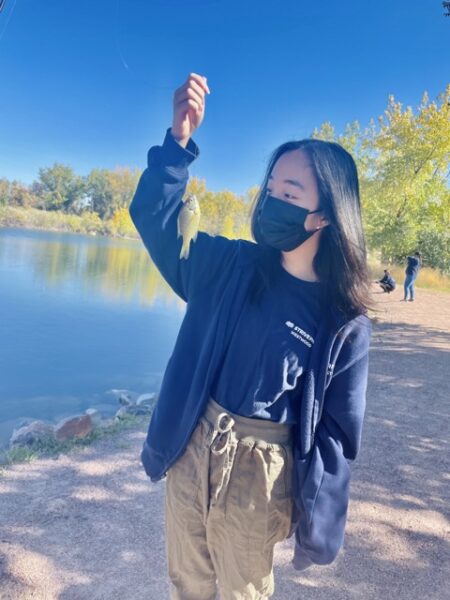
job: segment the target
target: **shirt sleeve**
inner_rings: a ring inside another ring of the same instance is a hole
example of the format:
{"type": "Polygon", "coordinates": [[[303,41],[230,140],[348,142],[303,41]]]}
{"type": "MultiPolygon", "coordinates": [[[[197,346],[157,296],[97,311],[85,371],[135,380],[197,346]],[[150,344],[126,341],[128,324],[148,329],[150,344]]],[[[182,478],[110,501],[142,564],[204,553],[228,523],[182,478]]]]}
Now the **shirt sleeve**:
{"type": "Polygon", "coordinates": [[[232,240],[220,235],[212,236],[202,231],[198,232],[196,240],[190,242],[189,257],[180,259],[182,236],[178,237],[177,222],[178,215],[183,205],[182,199],[186,190],[189,177],[188,166],[199,154],[199,148],[191,137],[185,149],[173,137],[169,128],[166,133],[162,146],[153,146],[148,150],[147,167],[141,176],[129,208],[129,214],[151,258],[161,274],[176,294],[186,302],[196,293],[212,284],[220,268],[237,253],[240,240],[232,240]]]}
{"type": "Polygon", "coordinates": [[[370,330],[370,326],[360,333],[363,339],[356,344],[358,351],[356,356],[348,357],[346,367],[338,366],[327,390],[321,419],[316,429],[314,446],[305,458],[297,457],[296,464],[300,493],[296,495],[299,518],[295,534],[296,539],[293,563],[294,569],[303,570],[313,564],[329,564],[334,560],[343,544],[349,498],[350,476],[350,461],[354,460],[359,452],[365,408],[368,373],[370,330]]]}

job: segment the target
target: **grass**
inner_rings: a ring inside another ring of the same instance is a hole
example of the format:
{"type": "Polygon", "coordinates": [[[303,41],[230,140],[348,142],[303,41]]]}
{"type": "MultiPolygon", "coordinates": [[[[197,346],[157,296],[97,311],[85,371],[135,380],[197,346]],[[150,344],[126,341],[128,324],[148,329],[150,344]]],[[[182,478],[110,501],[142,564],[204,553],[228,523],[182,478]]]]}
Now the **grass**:
{"type": "MultiPolygon", "coordinates": [[[[137,416],[129,415],[104,427],[94,429],[86,436],[66,441],[50,440],[46,442],[38,442],[30,446],[19,446],[11,448],[3,453],[3,463],[0,467],[0,475],[9,466],[16,463],[25,462],[31,462],[42,457],[54,457],[60,454],[75,450],[79,450],[89,445],[96,440],[112,436],[114,434],[134,427],[141,424],[147,424],[150,414],[137,416]]],[[[129,445],[119,441],[119,448],[127,448],[129,445]]]]}
{"type": "Polygon", "coordinates": [[[32,208],[28,208],[9,206],[0,206],[0,227],[9,228],[13,227],[49,231],[56,231],[76,233],[138,239],[136,230],[125,208],[111,219],[103,220],[97,214],[86,211],[82,215],[66,214],[59,211],[49,211],[32,208]]]}

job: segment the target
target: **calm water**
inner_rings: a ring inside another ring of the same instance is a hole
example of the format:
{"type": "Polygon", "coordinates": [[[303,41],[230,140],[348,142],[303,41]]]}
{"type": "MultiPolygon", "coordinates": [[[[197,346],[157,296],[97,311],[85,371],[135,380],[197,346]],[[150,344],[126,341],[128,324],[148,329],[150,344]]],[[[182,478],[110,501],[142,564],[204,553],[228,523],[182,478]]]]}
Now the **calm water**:
{"type": "Polygon", "coordinates": [[[13,427],[24,417],[55,420],[84,411],[87,407],[98,407],[104,414],[113,414],[118,407],[117,399],[111,389],[128,389],[138,392],[157,391],[167,362],[172,351],[185,309],[185,304],[169,287],[158,272],[141,242],[74,234],[0,228],[0,445],[8,441],[13,427]]]}

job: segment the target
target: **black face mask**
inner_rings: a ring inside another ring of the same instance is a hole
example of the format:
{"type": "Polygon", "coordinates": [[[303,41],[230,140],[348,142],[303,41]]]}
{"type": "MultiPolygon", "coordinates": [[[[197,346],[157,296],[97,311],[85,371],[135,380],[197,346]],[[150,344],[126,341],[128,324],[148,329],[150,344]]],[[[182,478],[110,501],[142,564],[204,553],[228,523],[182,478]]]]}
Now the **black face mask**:
{"type": "Polygon", "coordinates": [[[287,251],[293,250],[299,246],[312,236],[318,230],[308,231],[305,229],[304,224],[308,214],[313,214],[319,212],[324,209],[318,209],[314,211],[309,211],[306,209],[276,198],[270,195],[266,195],[258,211],[255,222],[255,238],[258,243],[264,243],[280,250],[287,251]]]}

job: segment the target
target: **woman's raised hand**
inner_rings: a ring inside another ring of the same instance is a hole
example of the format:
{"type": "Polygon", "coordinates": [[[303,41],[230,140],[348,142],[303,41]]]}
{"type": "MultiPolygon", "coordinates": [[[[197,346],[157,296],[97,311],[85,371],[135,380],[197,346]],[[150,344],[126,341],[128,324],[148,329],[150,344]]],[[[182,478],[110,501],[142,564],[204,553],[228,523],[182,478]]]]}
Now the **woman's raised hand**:
{"type": "Polygon", "coordinates": [[[210,93],[207,83],[206,77],[194,73],[190,73],[185,83],[175,91],[173,99],[173,121],[171,131],[172,134],[178,142],[185,146],[190,138],[203,121],[205,109],[205,93],[210,93]]]}

